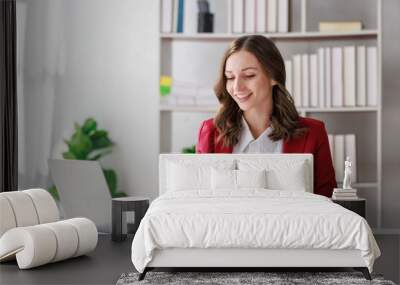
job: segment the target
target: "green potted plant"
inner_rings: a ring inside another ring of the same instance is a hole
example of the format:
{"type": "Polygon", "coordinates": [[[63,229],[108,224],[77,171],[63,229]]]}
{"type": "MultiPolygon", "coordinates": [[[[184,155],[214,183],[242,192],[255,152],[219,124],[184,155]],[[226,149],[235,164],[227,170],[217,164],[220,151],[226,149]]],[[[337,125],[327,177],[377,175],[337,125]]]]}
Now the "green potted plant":
{"type": "Polygon", "coordinates": [[[196,152],[196,145],[191,145],[193,146],[187,147],[182,148],[181,152],[184,154],[195,154],[196,152]]]}
{"type": "MultiPolygon", "coordinates": [[[[92,118],[87,118],[82,126],[75,122],[75,131],[69,140],[64,140],[68,148],[62,155],[64,159],[87,160],[99,160],[106,155],[110,153],[114,144],[108,136],[108,132],[101,129],[97,129],[97,122],[92,118]]],[[[112,198],[127,196],[124,192],[117,192],[117,173],[112,169],[106,169],[102,168],[110,193],[112,198]]],[[[54,185],[47,190],[56,200],[60,200],[57,189],[54,185]]]]}

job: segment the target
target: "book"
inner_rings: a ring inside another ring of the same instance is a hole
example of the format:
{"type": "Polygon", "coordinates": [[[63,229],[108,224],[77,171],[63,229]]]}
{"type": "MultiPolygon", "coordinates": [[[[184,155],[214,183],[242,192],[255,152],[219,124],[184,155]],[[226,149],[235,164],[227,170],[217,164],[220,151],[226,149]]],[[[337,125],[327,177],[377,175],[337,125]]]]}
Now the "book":
{"type": "Polygon", "coordinates": [[[261,33],[263,33],[267,31],[267,16],[266,18],[267,12],[267,0],[255,0],[257,1],[256,4],[257,11],[256,12],[256,32],[261,33]]]}
{"type": "Polygon", "coordinates": [[[332,72],[332,65],[331,52],[331,48],[327,47],[326,49],[325,47],[325,55],[324,53],[325,59],[325,106],[329,108],[330,107],[332,106],[332,76],[331,78],[332,72]]]}
{"type": "Polygon", "coordinates": [[[302,107],[309,107],[310,105],[310,97],[309,84],[310,80],[309,67],[309,55],[307,54],[302,54],[301,57],[301,61],[302,71],[301,78],[302,89],[301,93],[302,97],[302,107]]]}
{"type": "Polygon", "coordinates": [[[227,21],[228,25],[227,30],[228,33],[232,33],[233,23],[233,5],[232,0],[228,0],[227,3],[227,21]]]}
{"type": "Polygon", "coordinates": [[[285,60],[286,79],[286,88],[289,93],[293,96],[293,92],[292,94],[293,88],[293,70],[292,61],[290,60],[285,60]]]}
{"type": "Polygon", "coordinates": [[[345,152],[345,157],[350,157],[352,164],[351,182],[356,182],[357,180],[357,166],[356,147],[356,138],[355,134],[347,134],[344,136],[345,152]]]}
{"type": "Polygon", "coordinates": [[[344,144],[344,136],[342,135],[335,135],[334,138],[334,167],[335,171],[336,181],[342,182],[344,177],[344,157],[345,153],[344,144]]]}
{"type": "Polygon", "coordinates": [[[289,0],[279,0],[278,3],[278,14],[277,12],[278,18],[278,26],[277,28],[278,32],[285,33],[289,31],[289,0]]]}
{"type": "Polygon", "coordinates": [[[358,199],[357,193],[357,189],[348,189],[334,188],[334,190],[332,194],[332,198],[335,199],[358,199]]]}
{"type": "Polygon", "coordinates": [[[356,86],[357,94],[357,106],[366,106],[366,53],[366,47],[364,46],[358,46],[357,49],[357,61],[356,59],[357,65],[356,73],[357,75],[357,88],[356,86]]]}
{"type": "Polygon", "coordinates": [[[256,21],[256,0],[245,0],[244,13],[245,14],[244,19],[244,29],[245,33],[253,33],[257,30],[255,29],[256,21]]]}
{"type": "Polygon", "coordinates": [[[244,0],[232,0],[233,21],[233,25],[232,29],[233,33],[243,33],[244,31],[244,0]]]}
{"type": "Polygon", "coordinates": [[[164,33],[171,33],[173,30],[173,0],[165,0],[161,1],[161,27],[161,32],[164,33]]]}
{"type": "Polygon", "coordinates": [[[301,55],[294,55],[293,58],[293,94],[294,102],[296,107],[301,107],[302,101],[302,74],[301,55]]]}
{"type": "Polygon", "coordinates": [[[362,23],[359,21],[336,21],[332,22],[322,21],[323,22],[319,22],[319,31],[322,32],[345,32],[358,31],[362,30],[362,23]]]}
{"type": "Polygon", "coordinates": [[[341,47],[333,47],[332,50],[332,81],[331,85],[332,89],[332,106],[335,107],[342,107],[343,105],[343,51],[341,47]]]}
{"type": "Polygon", "coordinates": [[[378,72],[377,67],[378,69],[377,58],[377,48],[375,47],[367,47],[367,105],[370,106],[377,106],[378,94],[378,72]]]}
{"type": "Polygon", "coordinates": [[[276,2],[279,0],[268,0],[267,5],[267,29],[268,32],[277,32],[277,7],[278,3],[276,2]]]}
{"type": "Polygon", "coordinates": [[[183,33],[184,17],[184,0],[178,0],[177,21],[177,33],[183,33]]]}
{"type": "Polygon", "coordinates": [[[349,107],[354,107],[356,104],[356,46],[347,46],[343,48],[344,76],[344,106],[349,107]]]}
{"type": "Polygon", "coordinates": [[[358,196],[357,195],[347,196],[349,197],[344,197],[339,195],[339,197],[337,194],[333,194],[332,197],[332,199],[337,200],[358,200],[358,196]]]}
{"type": "Polygon", "coordinates": [[[357,196],[356,192],[352,193],[354,192],[343,193],[339,192],[334,192],[334,195],[337,197],[357,197],[357,196]]]}
{"type": "Polygon", "coordinates": [[[326,82],[325,75],[325,61],[324,48],[319,48],[318,51],[318,91],[319,103],[319,107],[324,108],[325,106],[325,95],[326,97],[325,90],[325,80],[326,82]]]}
{"type": "Polygon", "coordinates": [[[348,189],[334,188],[334,189],[333,193],[344,194],[352,194],[357,193],[357,189],[348,189]]]}
{"type": "Polygon", "coordinates": [[[313,107],[318,107],[318,71],[319,73],[318,66],[318,58],[317,54],[311,54],[310,57],[310,73],[309,71],[310,77],[310,106],[313,107]]]}
{"type": "Polygon", "coordinates": [[[173,0],[173,4],[172,25],[172,32],[177,34],[178,26],[179,3],[180,0],[173,0]]]}
{"type": "Polygon", "coordinates": [[[186,34],[193,34],[197,33],[198,29],[197,30],[198,16],[198,9],[197,0],[185,0],[184,8],[183,23],[183,32],[186,34]]]}

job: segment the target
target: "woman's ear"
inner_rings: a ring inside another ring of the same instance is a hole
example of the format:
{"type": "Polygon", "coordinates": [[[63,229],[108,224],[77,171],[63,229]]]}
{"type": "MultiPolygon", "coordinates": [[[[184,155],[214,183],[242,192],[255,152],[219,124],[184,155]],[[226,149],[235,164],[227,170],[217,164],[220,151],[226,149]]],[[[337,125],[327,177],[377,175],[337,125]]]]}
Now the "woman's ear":
{"type": "Polygon", "coordinates": [[[272,79],[271,80],[271,85],[272,87],[278,84],[278,82],[276,80],[272,79]]]}

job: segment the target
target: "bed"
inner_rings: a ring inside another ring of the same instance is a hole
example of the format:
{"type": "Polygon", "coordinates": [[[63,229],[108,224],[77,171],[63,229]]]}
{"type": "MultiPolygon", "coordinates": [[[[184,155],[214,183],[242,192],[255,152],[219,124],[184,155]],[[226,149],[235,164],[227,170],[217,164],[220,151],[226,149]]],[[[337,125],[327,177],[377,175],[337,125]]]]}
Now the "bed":
{"type": "Polygon", "coordinates": [[[330,199],[313,193],[313,158],[311,154],[203,154],[199,155],[161,154],[159,160],[159,188],[160,196],[152,202],[135,235],[132,245],[132,261],[136,269],[141,273],[138,279],[143,279],[147,271],[160,267],[233,267],[237,268],[272,267],[351,267],[362,271],[366,279],[370,279],[374,261],[381,254],[369,226],[364,218],[334,203],[330,199]]]}

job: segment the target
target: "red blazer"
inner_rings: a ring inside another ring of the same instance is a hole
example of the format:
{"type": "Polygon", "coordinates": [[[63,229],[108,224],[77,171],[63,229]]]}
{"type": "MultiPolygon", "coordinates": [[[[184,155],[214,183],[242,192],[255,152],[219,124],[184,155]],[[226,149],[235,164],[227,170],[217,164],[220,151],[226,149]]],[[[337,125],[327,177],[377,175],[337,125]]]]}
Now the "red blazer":
{"type": "MultiPolygon", "coordinates": [[[[288,139],[283,141],[283,153],[309,153],[313,154],[314,160],[314,193],[330,197],[332,196],[333,188],[337,187],[335,176],[329,145],[327,133],[323,122],[313,119],[300,117],[299,121],[301,125],[308,129],[307,133],[303,136],[295,139],[288,139]]],[[[233,148],[224,146],[222,142],[217,140],[219,134],[214,124],[213,119],[208,119],[201,124],[198,136],[198,142],[196,146],[196,153],[232,153],[233,148]]]]}

